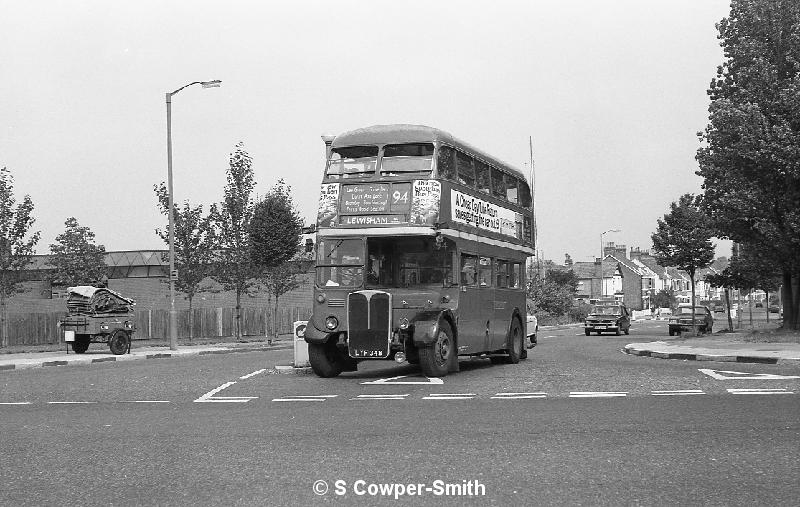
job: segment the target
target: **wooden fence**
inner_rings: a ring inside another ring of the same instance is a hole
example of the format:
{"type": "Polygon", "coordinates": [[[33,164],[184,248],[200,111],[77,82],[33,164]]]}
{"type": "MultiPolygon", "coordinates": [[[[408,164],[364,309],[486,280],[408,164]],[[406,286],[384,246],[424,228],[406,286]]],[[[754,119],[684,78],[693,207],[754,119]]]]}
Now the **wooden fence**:
{"type": "MultiPolygon", "coordinates": [[[[52,312],[50,313],[9,313],[6,327],[8,334],[6,342],[7,346],[56,344],[63,341],[63,334],[57,324],[67,312],[52,312]]],[[[274,336],[276,324],[278,334],[291,334],[293,322],[299,320],[307,320],[312,312],[308,307],[289,307],[279,308],[277,322],[272,321],[273,310],[268,308],[256,308],[246,307],[241,309],[241,327],[243,336],[251,337],[258,336],[274,336]]],[[[203,308],[192,310],[193,318],[192,337],[196,339],[221,338],[235,336],[235,308],[203,308]]],[[[133,339],[169,339],[169,310],[159,309],[157,310],[139,310],[135,311],[136,330],[133,339]]],[[[179,339],[189,339],[189,310],[177,310],[177,327],[179,339]]]]}

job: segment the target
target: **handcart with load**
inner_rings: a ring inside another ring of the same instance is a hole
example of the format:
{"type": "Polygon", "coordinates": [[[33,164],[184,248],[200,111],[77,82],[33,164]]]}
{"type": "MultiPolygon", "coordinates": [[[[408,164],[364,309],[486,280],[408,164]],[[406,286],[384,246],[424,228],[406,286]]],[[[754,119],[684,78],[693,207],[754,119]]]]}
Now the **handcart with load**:
{"type": "Polygon", "coordinates": [[[136,328],[133,309],[134,301],[106,288],[99,288],[91,286],[68,287],[69,294],[67,301],[68,315],[59,321],[59,325],[64,332],[64,341],[70,344],[74,352],[80,354],[86,352],[90,343],[106,343],[113,354],[120,355],[130,351],[131,337],[136,328]]]}

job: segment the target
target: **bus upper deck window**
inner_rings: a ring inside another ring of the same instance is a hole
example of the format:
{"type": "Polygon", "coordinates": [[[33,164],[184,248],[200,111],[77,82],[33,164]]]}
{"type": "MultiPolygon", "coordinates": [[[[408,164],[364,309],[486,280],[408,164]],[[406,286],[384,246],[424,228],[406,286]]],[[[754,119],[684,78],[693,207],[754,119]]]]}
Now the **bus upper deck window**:
{"type": "Polygon", "coordinates": [[[374,174],[377,164],[378,146],[354,146],[352,147],[341,147],[332,149],[327,168],[326,175],[329,179],[350,178],[357,178],[368,177],[374,174]]]}
{"type": "Polygon", "coordinates": [[[391,176],[411,173],[429,175],[432,169],[432,165],[434,148],[433,144],[427,143],[420,143],[418,144],[407,144],[385,145],[383,155],[381,161],[381,174],[385,176],[391,176]]]}
{"type": "Polygon", "coordinates": [[[476,182],[477,189],[482,192],[489,193],[490,191],[490,169],[488,165],[480,161],[476,160],[475,162],[476,182]]]}
{"type": "Polygon", "coordinates": [[[456,180],[456,169],[455,150],[452,148],[447,146],[443,146],[438,149],[437,164],[438,177],[454,181],[456,180]]]}
{"type": "Polygon", "coordinates": [[[506,180],[505,178],[506,186],[506,198],[511,202],[517,204],[519,203],[518,198],[518,181],[516,178],[506,174],[506,180]]]}
{"type": "Polygon", "coordinates": [[[500,198],[506,198],[506,191],[504,178],[504,174],[499,170],[493,167],[491,168],[492,186],[492,196],[500,198]]]}
{"type": "Polygon", "coordinates": [[[461,152],[457,152],[457,160],[458,182],[470,187],[474,187],[475,181],[475,174],[473,164],[473,159],[469,156],[461,152]]]}
{"type": "Polygon", "coordinates": [[[520,204],[525,207],[531,207],[531,192],[527,182],[519,181],[519,192],[520,204]]]}

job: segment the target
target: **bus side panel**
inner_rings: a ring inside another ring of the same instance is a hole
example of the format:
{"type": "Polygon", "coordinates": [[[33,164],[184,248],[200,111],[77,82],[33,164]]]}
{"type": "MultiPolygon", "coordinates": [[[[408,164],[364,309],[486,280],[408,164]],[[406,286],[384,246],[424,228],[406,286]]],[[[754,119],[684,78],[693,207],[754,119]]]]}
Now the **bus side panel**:
{"type": "Polygon", "coordinates": [[[462,287],[460,294],[458,305],[459,310],[458,329],[459,340],[458,345],[460,353],[478,353],[488,351],[490,347],[490,340],[491,336],[487,333],[487,329],[491,330],[493,316],[493,300],[490,296],[492,291],[485,288],[473,287],[462,287]]]}

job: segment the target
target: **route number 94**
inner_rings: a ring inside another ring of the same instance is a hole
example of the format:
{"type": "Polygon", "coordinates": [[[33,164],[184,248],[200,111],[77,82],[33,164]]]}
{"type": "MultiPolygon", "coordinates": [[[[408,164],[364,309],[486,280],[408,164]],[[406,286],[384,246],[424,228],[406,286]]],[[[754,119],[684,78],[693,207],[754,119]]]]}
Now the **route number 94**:
{"type": "Polygon", "coordinates": [[[403,203],[407,203],[408,201],[408,196],[409,192],[407,191],[402,192],[398,190],[394,191],[392,196],[393,200],[393,204],[403,203]]]}

